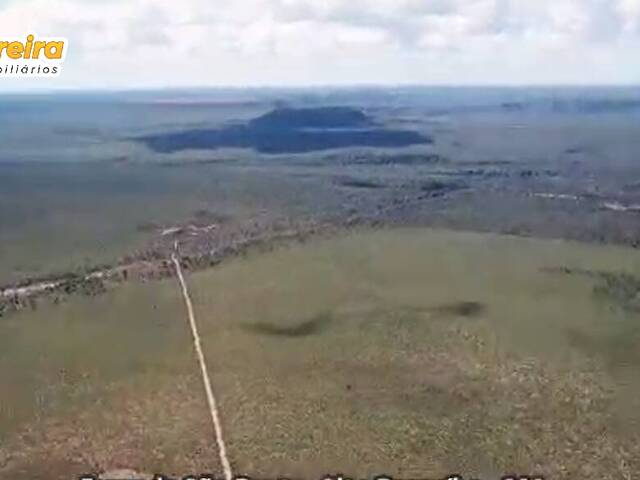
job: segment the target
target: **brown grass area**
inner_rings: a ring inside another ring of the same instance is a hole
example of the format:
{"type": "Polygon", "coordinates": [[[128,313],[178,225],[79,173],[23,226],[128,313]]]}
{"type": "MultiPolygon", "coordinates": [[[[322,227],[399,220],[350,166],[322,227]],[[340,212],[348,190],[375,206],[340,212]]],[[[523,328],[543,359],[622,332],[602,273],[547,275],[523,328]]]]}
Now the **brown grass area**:
{"type": "Polygon", "coordinates": [[[68,480],[84,473],[98,473],[116,469],[131,469],[138,472],[158,472],[180,476],[188,472],[219,472],[217,452],[212,441],[212,429],[206,419],[207,410],[199,377],[195,375],[171,379],[164,385],[147,388],[134,384],[114,386],[108,395],[91,407],[71,414],[31,424],[14,436],[10,442],[0,448],[0,479],[17,479],[68,480]]]}
{"type": "MultiPolygon", "coordinates": [[[[249,360],[246,367],[254,372],[218,370],[213,376],[222,398],[222,411],[230,456],[237,473],[268,477],[283,476],[315,478],[324,473],[343,472],[350,475],[372,475],[380,473],[437,478],[454,471],[493,479],[507,472],[539,473],[554,479],[574,478],[629,479],[640,464],[640,438],[626,438],[612,428],[609,412],[611,394],[596,371],[563,371],[543,362],[500,353],[485,331],[474,326],[452,326],[444,323],[430,332],[438,338],[436,344],[402,357],[393,351],[374,361],[358,356],[322,361],[317,351],[295,364],[272,358],[260,368],[249,360]]],[[[197,472],[220,472],[199,378],[195,375],[171,381],[161,388],[145,389],[132,385],[115,387],[106,400],[75,414],[30,425],[0,449],[0,479],[67,479],[80,474],[122,468],[179,475],[197,472]]]]}
{"type": "Polygon", "coordinates": [[[404,356],[393,355],[374,361],[361,358],[327,360],[321,364],[319,359],[301,359],[295,365],[263,357],[264,367],[260,369],[250,362],[254,375],[242,371],[243,382],[236,374],[219,373],[217,380],[223,387],[223,410],[231,455],[239,472],[261,477],[285,476],[315,478],[322,474],[342,472],[356,476],[384,473],[412,478],[439,478],[448,473],[458,472],[483,478],[497,478],[509,472],[545,474],[546,478],[563,479],[577,478],[630,479],[640,465],[640,437],[626,437],[614,428],[610,410],[612,398],[598,372],[566,371],[533,359],[525,359],[499,353],[483,333],[473,328],[443,326],[439,345],[404,356]]]}

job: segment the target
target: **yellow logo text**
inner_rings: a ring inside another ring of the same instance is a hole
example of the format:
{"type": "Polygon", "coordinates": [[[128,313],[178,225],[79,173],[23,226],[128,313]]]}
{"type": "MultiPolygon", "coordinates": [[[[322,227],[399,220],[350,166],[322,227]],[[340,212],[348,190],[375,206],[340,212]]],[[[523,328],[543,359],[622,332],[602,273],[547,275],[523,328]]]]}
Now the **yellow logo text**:
{"type": "Polygon", "coordinates": [[[19,41],[4,41],[0,40],[0,58],[9,58],[14,60],[25,59],[38,59],[59,60],[63,58],[65,44],[65,40],[36,40],[33,34],[28,34],[25,42],[19,41]]]}

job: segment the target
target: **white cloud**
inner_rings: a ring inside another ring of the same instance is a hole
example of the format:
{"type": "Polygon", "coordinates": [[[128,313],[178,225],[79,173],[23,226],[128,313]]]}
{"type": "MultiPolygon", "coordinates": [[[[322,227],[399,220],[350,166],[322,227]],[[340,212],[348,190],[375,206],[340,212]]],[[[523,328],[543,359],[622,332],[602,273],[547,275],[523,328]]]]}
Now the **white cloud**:
{"type": "Polygon", "coordinates": [[[126,87],[130,86],[301,83],[530,83],[583,82],[608,83],[640,81],[640,63],[637,59],[640,43],[640,0],[240,0],[220,2],[209,0],[117,0],[105,1],[57,0],[28,0],[0,5],[0,33],[22,37],[33,31],[43,35],[65,36],[71,41],[63,74],[51,85],[84,87],[126,87]]]}
{"type": "Polygon", "coordinates": [[[627,33],[635,33],[637,36],[640,32],[640,0],[621,0],[617,5],[618,11],[623,19],[624,31],[627,33]]]}

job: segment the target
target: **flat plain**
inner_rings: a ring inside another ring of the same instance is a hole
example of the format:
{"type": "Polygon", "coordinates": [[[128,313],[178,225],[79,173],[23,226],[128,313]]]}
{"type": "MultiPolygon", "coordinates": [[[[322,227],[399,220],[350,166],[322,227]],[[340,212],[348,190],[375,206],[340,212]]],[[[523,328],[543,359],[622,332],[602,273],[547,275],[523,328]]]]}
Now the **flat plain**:
{"type": "Polygon", "coordinates": [[[640,468],[640,353],[640,183],[640,114],[637,88],[418,88],[328,89],[179,90],[0,97],[0,463],[0,479],[64,479],[122,469],[176,476],[221,472],[181,295],[169,259],[177,243],[199,323],[234,472],[258,478],[314,478],[339,472],[358,479],[384,473],[405,478],[440,478],[452,472],[487,480],[511,473],[559,478],[631,479],[640,468]]]}
{"type": "MultiPolygon", "coordinates": [[[[219,397],[230,458],[237,474],[314,478],[327,473],[418,475],[436,478],[455,471],[492,478],[505,470],[543,474],[551,478],[623,478],[639,466],[637,399],[638,342],[637,313],[607,286],[607,273],[632,277],[640,274],[640,257],[632,249],[429,229],[393,229],[377,231],[367,230],[239,258],[188,277],[214,386],[219,397]]],[[[89,468],[99,471],[125,467],[174,475],[219,470],[183,307],[174,279],[144,284],[131,283],[99,297],[73,299],[53,309],[18,313],[2,322],[0,367],[2,427],[1,478],[66,478],[89,468]]]]}

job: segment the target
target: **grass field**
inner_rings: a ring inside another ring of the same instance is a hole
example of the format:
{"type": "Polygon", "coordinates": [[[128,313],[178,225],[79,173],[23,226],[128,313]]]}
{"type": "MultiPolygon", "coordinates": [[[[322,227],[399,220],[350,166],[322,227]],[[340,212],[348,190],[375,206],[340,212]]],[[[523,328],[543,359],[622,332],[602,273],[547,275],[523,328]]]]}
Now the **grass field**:
{"type": "MultiPolygon", "coordinates": [[[[639,409],[640,330],[635,309],[635,275],[640,275],[640,256],[633,250],[445,231],[403,229],[358,233],[235,260],[188,277],[214,386],[219,399],[229,453],[235,472],[265,478],[286,476],[312,478],[340,472],[357,477],[382,473],[415,478],[441,477],[452,472],[494,479],[505,473],[544,474],[549,478],[631,479],[640,466],[639,409]]],[[[128,467],[142,471],[181,474],[220,471],[177,284],[171,280],[143,285],[129,284],[97,299],[76,299],[51,309],[18,314],[0,322],[0,478],[66,478],[83,470],[128,467]]]]}
{"type": "Polygon", "coordinates": [[[140,249],[163,228],[175,226],[176,218],[185,223],[196,221],[200,212],[241,221],[255,216],[266,209],[273,215],[300,214],[323,198],[319,187],[276,173],[238,168],[216,163],[173,168],[157,164],[115,163],[69,163],[42,164],[0,164],[0,177],[6,182],[0,192],[0,286],[32,277],[69,271],[114,262],[124,254],[140,249]]]}

